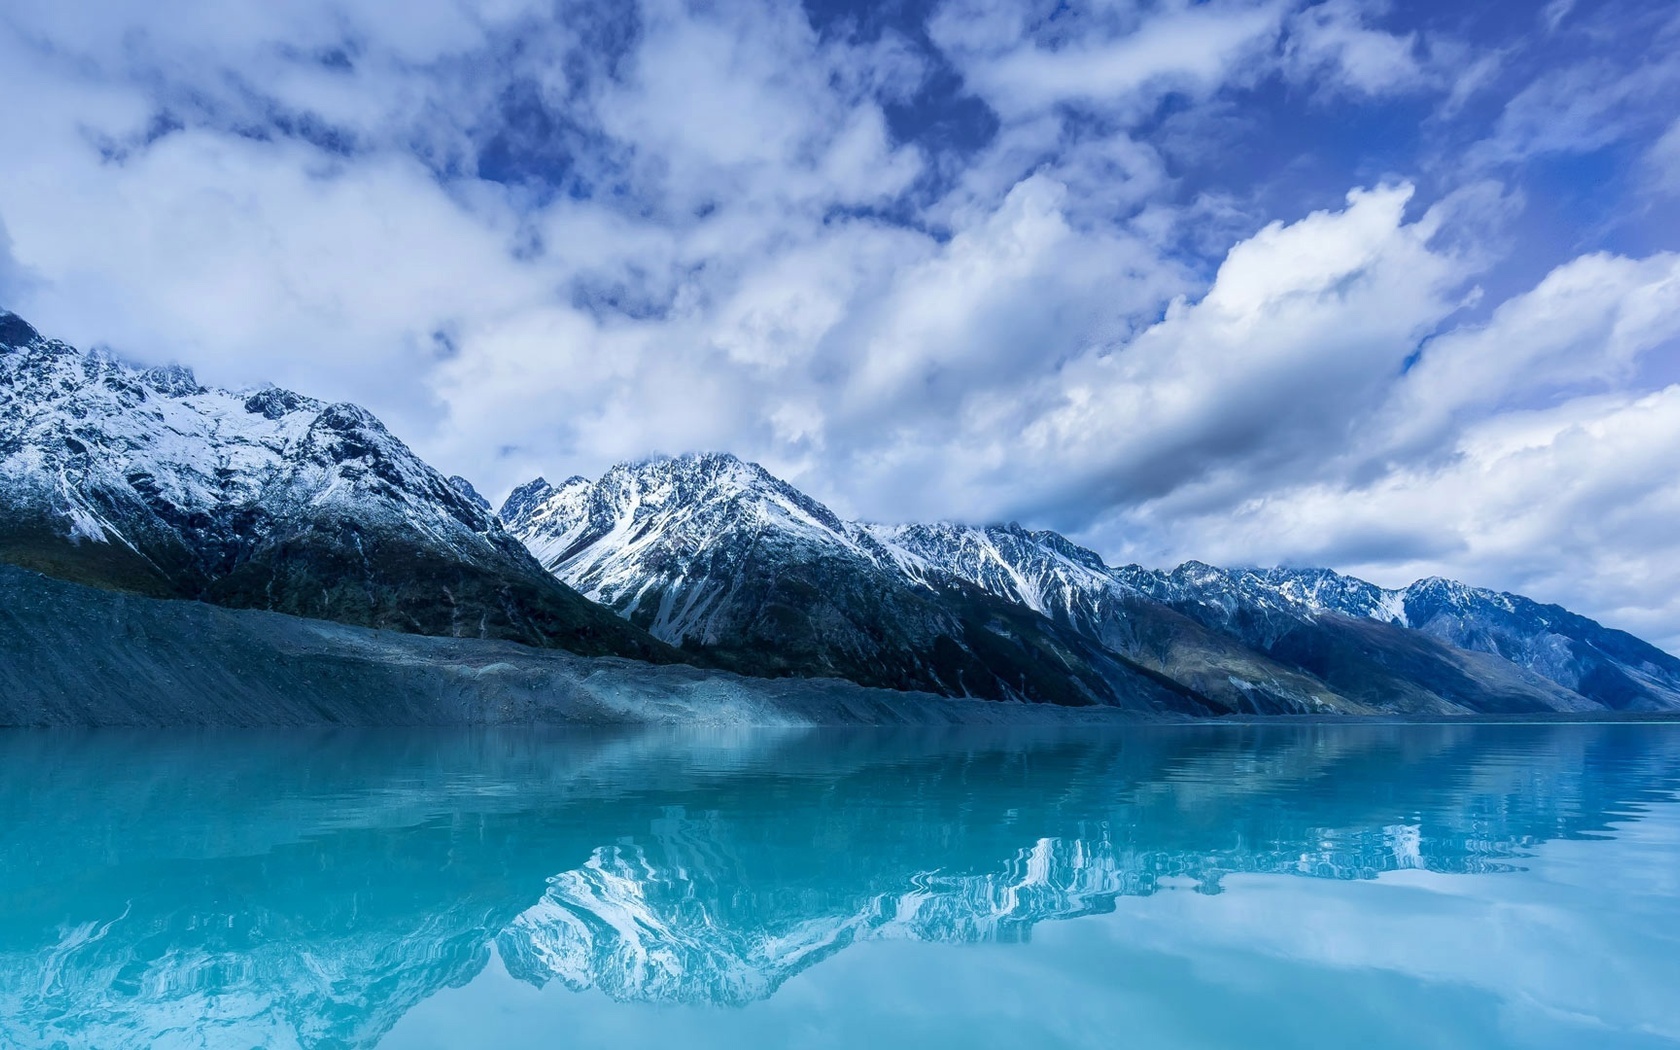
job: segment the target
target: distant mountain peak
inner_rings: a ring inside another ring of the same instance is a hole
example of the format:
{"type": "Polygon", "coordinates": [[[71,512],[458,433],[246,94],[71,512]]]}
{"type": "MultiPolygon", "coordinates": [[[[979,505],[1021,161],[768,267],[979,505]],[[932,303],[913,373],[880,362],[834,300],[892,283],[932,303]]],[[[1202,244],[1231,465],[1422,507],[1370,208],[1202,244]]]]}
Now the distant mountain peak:
{"type": "Polygon", "coordinates": [[[0,351],[13,348],[29,346],[43,341],[39,332],[20,316],[8,310],[0,309],[0,351]]]}
{"type": "Polygon", "coordinates": [[[508,521],[525,517],[554,491],[545,478],[539,476],[531,481],[516,487],[504,501],[498,513],[504,521],[508,521]]]}
{"type": "Polygon", "coordinates": [[[199,384],[191,368],[178,364],[148,368],[140,373],[140,380],[153,390],[166,396],[181,397],[205,393],[206,389],[199,384]]]}
{"type": "Polygon", "coordinates": [[[487,514],[493,513],[491,505],[476,489],[468,479],[459,475],[452,475],[447,479],[451,487],[471,504],[487,514]]]}
{"type": "MultiPolygon", "coordinates": [[[[762,466],[729,453],[706,452],[654,457],[617,465],[608,470],[596,484],[608,490],[634,491],[641,500],[664,505],[674,501],[691,501],[772,494],[793,500],[811,509],[820,505],[773,475],[762,466]]],[[[828,514],[823,507],[819,514],[828,514]]]]}

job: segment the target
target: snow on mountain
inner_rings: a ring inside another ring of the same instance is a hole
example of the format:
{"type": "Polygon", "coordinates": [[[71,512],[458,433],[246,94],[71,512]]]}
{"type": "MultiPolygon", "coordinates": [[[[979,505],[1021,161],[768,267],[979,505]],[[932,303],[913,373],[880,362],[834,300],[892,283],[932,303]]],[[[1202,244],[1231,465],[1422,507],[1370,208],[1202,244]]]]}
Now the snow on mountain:
{"type": "Polygon", "coordinates": [[[561,640],[589,651],[657,652],[661,648],[556,584],[476,496],[424,463],[365,409],[349,404],[329,404],[276,387],[236,392],[204,387],[183,367],[136,369],[103,352],[86,353],[40,335],[14,315],[0,315],[0,504],[7,510],[0,532],[0,558],[74,580],[168,597],[186,597],[434,634],[487,635],[545,643],[561,640]]]}
{"type": "Polygon", "coordinates": [[[1125,653],[1137,655],[1125,632],[1104,627],[1104,617],[1137,620],[1143,613],[1135,598],[1146,597],[1186,613],[1206,626],[1238,637],[1267,651],[1308,630],[1337,631],[1325,617],[1341,617],[1412,630],[1460,650],[1495,656],[1606,708],[1680,707],[1680,660],[1623,632],[1612,631],[1557,606],[1545,606],[1523,597],[1438,578],[1422,579],[1403,589],[1388,589],[1326,569],[1225,569],[1190,561],[1168,572],[1132,566],[1108,568],[1097,555],[1052,532],[1031,532],[1014,525],[979,528],[948,525],[868,526],[869,530],[891,548],[905,571],[924,579],[939,572],[952,573],[1052,617],[1065,617],[1125,653]]]}
{"type": "Polygon", "coordinates": [[[540,479],[516,491],[501,512],[506,523],[556,576],[669,641],[707,646],[740,644],[744,560],[771,550],[774,572],[817,561],[829,565],[827,588],[838,578],[870,577],[882,588],[889,578],[931,598],[978,592],[1003,600],[1189,689],[1218,708],[1253,712],[1531,710],[1680,705],[1661,653],[1645,645],[1629,662],[1626,635],[1614,668],[1557,657],[1576,642],[1535,633],[1535,617],[1507,623],[1526,599],[1428,580],[1397,592],[1327,570],[1231,570],[1192,561],[1170,571],[1107,566],[1098,555],[1055,533],[1002,524],[982,528],[948,523],[887,525],[849,523],[756,465],[712,453],[620,465],[595,482],[575,476],[556,489],[540,479]],[[1487,616],[1506,616],[1500,632],[1490,631],[1487,616]],[[1468,621],[1449,610],[1475,609],[1468,621]],[[1609,673],[1612,687],[1594,686],[1609,673]]]}
{"type": "Polygon", "coordinates": [[[856,527],[880,542],[896,563],[910,577],[936,585],[951,575],[969,581],[993,593],[1048,615],[1058,610],[1075,610],[1092,595],[1114,590],[1114,580],[1099,556],[1051,532],[1029,532],[1015,525],[978,528],[947,523],[928,525],[864,525],[856,527]]]}
{"type": "Polygon", "coordinates": [[[467,478],[457,475],[452,475],[447,479],[450,486],[461,496],[471,504],[487,514],[493,513],[492,507],[488,500],[480,494],[467,478]]]}
{"type": "Polygon", "coordinates": [[[540,479],[515,491],[501,511],[504,519],[544,566],[589,598],[612,607],[675,645],[691,638],[708,645],[719,641],[718,617],[726,608],[726,586],[693,586],[730,554],[767,540],[877,562],[882,552],[865,538],[861,543],[831,511],[757,466],[727,455],[709,454],[614,466],[596,484],[575,476],[556,489],[540,479]]]}
{"type": "Polygon", "coordinates": [[[0,354],[0,425],[4,426],[0,479],[11,496],[35,501],[64,518],[71,536],[93,542],[136,546],[108,504],[117,493],[132,494],[161,521],[189,533],[208,529],[210,517],[234,505],[261,505],[271,514],[307,507],[352,508],[360,515],[406,522],[442,544],[469,549],[493,546],[498,532],[488,511],[465,499],[357,405],[327,403],[275,388],[236,393],[202,387],[184,367],[136,369],[100,352],[87,353],[37,336],[0,354]]]}
{"type": "Polygon", "coordinates": [[[1539,603],[1523,596],[1471,587],[1437,577],[1419,581],[1399,592],[1389,592],[1403,605],[1406,621],[1411,627],[1461,648],[1498,655],[1612,709],[1655,709],[1680,707],[1680,659],[1628,633],[1611,629],[1558,606],[1539,603]]]}
{"type": "Polygon", "coordinates": [[[1314,623],[1326,617],[1343,617],[1404,627],[1464,651],[1495,656],[1584,697],[1596,705],[1616,710],[1680,708],[1680,659],[1624,632],[1616,631],[1554,605],[1544,605],[1523,596],[1476,587],[1434,576],[1399,589],[1388,589],[1325,569],[1226,570],[1189,562],[1167,574],[1128,568],[1127,578],[1157,597],[1193,608],[1233,630],[1270,635],[1288,634],[1292,623],[1314,623]]]}
{"type": "Polygon", "coordinates": [[[865,684],[959,695],[1193,711],[1207,710],[1204,701],[1032,612],[952,578],[944,591],[903,572],[894,553],[868,529],[840,520],[832,511],[766,471],[727,454],[693,454],[616,466],[595,483],[575,477],[557,488],[540,479],[514,491],[500,513],[508,526],[558,578],[670,643],[701,649],[726,666],[749,673],[835,675],[865,684]]]}

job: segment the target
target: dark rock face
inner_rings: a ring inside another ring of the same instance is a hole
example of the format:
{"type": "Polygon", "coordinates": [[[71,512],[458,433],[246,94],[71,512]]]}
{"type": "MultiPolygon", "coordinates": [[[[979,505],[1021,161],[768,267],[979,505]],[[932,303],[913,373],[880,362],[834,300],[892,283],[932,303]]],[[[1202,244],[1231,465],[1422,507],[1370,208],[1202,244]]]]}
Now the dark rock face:
{"type": "MultiPolygon", "coordinates": [[[[1277,645],[1300,647],[1305,633],[1347,631],[1354,625],[1368,634],[1374,624],[1384,628],[1379,637],[1401,632],[1415,650],[1418,635],[1438,644],[1438,665],[1484,654],[1581,697],[1592,706],[1614,710],[1668,710],[1680,707],[1680,659],[1624,632],[1613,630],[1560,607],[1439,578],[1424,579],[1400,590],[1389,590],[1326,570],[1226,570],[1191,562],[1165,574],[1130,567],[1121,571],[1130,582],[1209,624],[1267,648],[1277,645]]],[[[1433,675],[1450,678],[1452,672],[1439,665],[1433,675]]],[[[1498,668],[1499,664],[1477,661],[1481,667],[1498,668]]]]}
{"type": "Polygon", "coordinates": [[[469,488],[464,492],[420,460],[369,413],[353,404],[330,405],[275,388],[242,395],[204,388],[182,367],[140,370],[42,338],[10,314],[0,327],[0,559],[70,580],[155,596],[187,598],[419,633],[508,639],[588,653],[673,661],[679,655],[548,576],[469,488]]]}
{"type": "Polygon", "coordinates": [[[40,340],[40,335],[32,326],[15,314],[8,311],[0,310],[0,352],[7,348],[28,346],[40,340]]]}
{"type": "Polygon", "coordinates": [[[1522,596],[1488,591],[1436,578],[1415,583],[1402,592],[1406,619],[1412,627],[1457,647],[1500,656],[1613,710],[1659,710],[1680,706],[1680,659],[1628,633],[1611,629],[1555,605],[1540,604],[1522,596]]]}
{"type": "Polygon", "coordinates": [[[427,636],[357,627],[264,611],[222,608],[201,602],[166,600],[75,584],[0,563],[0,727],[410,726],[707,724],[788,726],[997,724],[1019,726],[1075,721],[1084,726],[1135,718],[1109,709],[951,701],[927,694],[865,689],[844,681],[747,678],[685,665],[598,658],[492,640],[427,636]]]}
{"type": "Polygon", "coordinates": [[[953,580],[967,583],[1040,614],[1195,691],[1224,712],[1257,714],[1359,712],[1365,709],[1319,679],[1269,657],[1266,653],[1201,622],[1134,588],[1122,585],[1097,555],[1052,532],[1032,532],[1013,524],[980,529],[950,524],[864,527],[889,550],[900,569],[913,578],[947,589],[953,580]]]}
{"type": "Polygon", "coordinates": [[[488,500],[479,493],[469,480],[458,475],[451,475],[447,481],[456,492],[484,513],[492,513],[492,508],[488,500]]]}

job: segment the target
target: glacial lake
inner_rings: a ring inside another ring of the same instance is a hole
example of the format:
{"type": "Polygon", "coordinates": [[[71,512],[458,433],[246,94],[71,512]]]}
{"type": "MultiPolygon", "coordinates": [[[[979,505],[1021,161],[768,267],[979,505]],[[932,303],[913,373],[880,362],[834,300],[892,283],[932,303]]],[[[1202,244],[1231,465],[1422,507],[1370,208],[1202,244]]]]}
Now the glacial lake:
{"type": "Polygon", "coordinates": [[[921,731],[2,733],[0,744],[0,1047],[1092,1047],[1631,1048],[1680,1047],[1680,725],[1321,725],[921,731]]]}

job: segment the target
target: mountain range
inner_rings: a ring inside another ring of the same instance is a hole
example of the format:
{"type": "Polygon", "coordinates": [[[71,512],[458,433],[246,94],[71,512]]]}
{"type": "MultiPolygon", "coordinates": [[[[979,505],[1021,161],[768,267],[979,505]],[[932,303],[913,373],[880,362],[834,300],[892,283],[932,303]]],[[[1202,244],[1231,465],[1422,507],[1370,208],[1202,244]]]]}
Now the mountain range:
{"type": "Polygon", "coordinates": [[[92,587],[416,634],[499,641],[766,677],[837,678],[872,687],[964,697],[1195,716],[1230,714],[1434,714],[1680,710],[1680,658],[1554,605],[1435,578],[1393,591],[1326,570],[1115,567],[1056,533],[1009,525],[875,524],[848,521],[759,466],[722,453],[691,454],[618,465],[599,478],[523,484],[496,513],[468,481],[433,470],[365,410],[270,387],[233,393],[203,386],[184,368],[142,369],[44,337],[14,314],[0,314],[0,561],[92,587]]]}
{"type": "Polygon", "coordinates": [[[501,519],[557,577],[661,639],[745,673],[828,673],[871,685],[1051,702],[1130,704],[1201,714],[1522,712],[1680,708],[1680,659],[1559,607],[1435,578],[1391,591],[1326,570],[1226,570],[1191,562],[1169,571],[1111,565],[1056,533],[1006,525],[880,525],[849,522],[756,465],[722,454],[693,454],[616,466],[594,482],[574,476],[557,487],[539,478],[515,490],[500,510],[501,519]],[[1140,677],[1166,689],[1139,692],[1140,677]]]}

